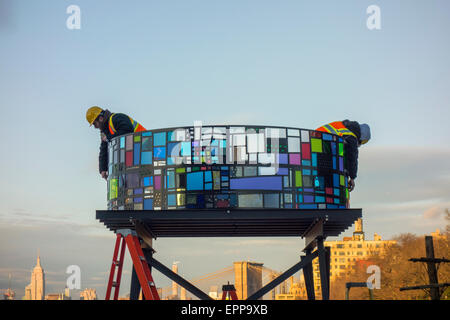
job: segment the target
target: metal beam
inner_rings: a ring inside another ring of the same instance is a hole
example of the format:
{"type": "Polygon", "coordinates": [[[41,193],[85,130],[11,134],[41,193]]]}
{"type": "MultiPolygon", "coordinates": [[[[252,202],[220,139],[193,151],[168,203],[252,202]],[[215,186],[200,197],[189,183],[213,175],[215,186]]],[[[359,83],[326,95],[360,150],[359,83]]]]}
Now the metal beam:
{"type": "MultiPolygon", "coordinates": [[[[304,267],[303,269],[303,273],[304,277],[306,290],[307,292],[307,296],[308,300],[315,300],[314,281],[312,263],[312,259],[311,262],[307,263],[304,267]]],[[[301,256],[302,261],[306,259],[308,255],[310,255],[312,250],[307,248],[306,252],[306,256],[301,256]]]]}
{"type": "Polygon", "coordinates": [[[174,281],[178,284],[183,287],[197,297],[202,300],[214,300],[202,291],[174,272],[168,268],[152,257],[148,257],[147,261],[150,265],[170,279],[174,281]]]}
{"type": "Polygon", "coordinates": [[[280,275],[269,283],[257,291],[247,298],[247,300],[256,300],[260,298],[271,290],[273,289],[284,281],[304,267],[312,262],[312,260],[318,256],[319,252],[317,249],[316,251],[308,255],[303,259],[280,275]]]}

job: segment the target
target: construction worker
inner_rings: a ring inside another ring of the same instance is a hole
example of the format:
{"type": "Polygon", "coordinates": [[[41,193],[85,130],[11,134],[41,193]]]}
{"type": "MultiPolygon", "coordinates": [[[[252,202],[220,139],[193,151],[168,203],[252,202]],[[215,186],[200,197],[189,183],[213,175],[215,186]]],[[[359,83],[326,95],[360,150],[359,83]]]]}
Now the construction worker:
{"type": "Polygon", "coordinates": [[[360,124],[355,121],[345,120],[343,121],[337,121],[330,123],[318,128],[315,130],[335,134],[341,136],[344,140],[344,146],[346,161],[345,169],[346,169],[349,178],[348,183],[349,192],[353,190],[355,186],[355,180],[357,176],[358,164],[358,147],[368,142],[371,137],[370,127],[366,124],[360,124]]]}
{"type": "Polygon", "coordinates": [[[146,131],[144,127],[127,115],[120,113],[112,113],[106,109],[104,110],[97,106],[91,106],[86,113],[86,119],[91,127],[93,124],[95,128],[100,130],[101,134],[101,141],[99,159],[99,171],[102,177],[106,180],[108,176],[108,143],[112,138],[126,134],[135,132],[146,131]]]}

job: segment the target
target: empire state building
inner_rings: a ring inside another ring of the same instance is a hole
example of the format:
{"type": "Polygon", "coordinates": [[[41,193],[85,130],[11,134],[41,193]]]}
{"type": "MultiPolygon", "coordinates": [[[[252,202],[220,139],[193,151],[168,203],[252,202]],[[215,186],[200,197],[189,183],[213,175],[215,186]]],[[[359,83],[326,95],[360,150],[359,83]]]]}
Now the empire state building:
{"type": "Polygon", "coordinates": [[[45,274],[40,262],[40,257],[38,253],[37,263],[32,272],[31,277],[31,281],[29,285],[25,289],[25,300],[44,300],[45,296],[45,274]]]}

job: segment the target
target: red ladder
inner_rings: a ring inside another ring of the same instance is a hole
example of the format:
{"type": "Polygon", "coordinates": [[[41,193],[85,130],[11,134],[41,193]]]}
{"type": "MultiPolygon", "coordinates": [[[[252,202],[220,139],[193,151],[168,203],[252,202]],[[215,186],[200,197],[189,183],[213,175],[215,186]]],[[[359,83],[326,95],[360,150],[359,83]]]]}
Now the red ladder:
{"type": "Polygon", "coordinates": [[[147,262],[136,233],[129,229],[124,230],[117,230],[116,233],[117,237],[114,252],[107,289],[105,300],[110,300],[111,290],[114,286],[114,300],[118,299],[125,249],[125,245],[127,246],[137,275],[143,292],[144,298],[147,300],[160,300],[158,293],[156,288],[147,262]],[[117,274],[115,282],[114,280],[114,276],[116,272],[117,267],[117,274]],[[118,260],[119,248],[120,246],[120,257],[118,260]]]}
{"type": "Polygon", "coordinates": [[[223,285],[222,290],[222,300],[238,300],[237,293],[236,295],[236,290],[233,284],[229,284],[229,282],[227,285],[223,285]]]}

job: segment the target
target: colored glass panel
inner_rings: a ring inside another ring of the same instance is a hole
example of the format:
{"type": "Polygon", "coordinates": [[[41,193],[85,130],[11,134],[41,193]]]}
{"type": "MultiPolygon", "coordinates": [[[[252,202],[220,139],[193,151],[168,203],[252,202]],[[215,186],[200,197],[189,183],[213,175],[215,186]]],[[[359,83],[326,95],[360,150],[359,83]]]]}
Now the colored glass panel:
{"type": "Polygon", "coordinates": [[[204,186],[203,185],[203,177],[204,173],[200,171],[199,172],[195,172],[187,173],[187,187],[186,185],[187,190],[203,190],[204,186]]]}
{"type": "Polygon", "coordinates": [[[343,143],[339,143],[339,155],[342,156],[344,155],[343,143]]]}
{"type": "Polygon", "coordinates": [[[133,152],[131,151],[127,151],[126,153],[126,157],[125,162],[126,166],[128,167],[133,165],[133,152]]]}
{"type": "Polygon", "coordinates": [[[144,165],[148,165],[152,164],[152,153],[151,151],[141,152],[141,164],[144,165]]]}
{"type": "Polygon", "coordinates": [[[166,147],[154,147],[154,159],[157,160],[165,159],[166,155],[166,147]]]}
{"type": "Polygon", "coordinates": [[[322,151],[322,140],[315,138],[311,138],[311,150],[312,152],[316,152],[321,153],[322,151]]]}
{"type": "Polygon", "coordinates": [[[230,179],[230,189],[243,189],[264,190],[282,190],[282,180],[280,176],[264,176],[262,177],[243,178],[235,179],[230,179]]]}
{"type": "Polygon", "coordinates": [[[302,172],[298,170],[299,171],[295,171],[295,186],[297,187],[301,187],[303,186],[302,181],[302,172]]]}
{"type": "Polygon", "coordinates": [[[133,159],[134,159],[133,165],[139,165],[140,155],[140,143],[135,143],[134,146],[134,155],[133,159]]]}
{"type": "Polygon", "coordinates": [[[300,154],[289,154],[289,164],[300,165],[301,157],[300,159],[300,154]]]}
{"type": "Polygon", "coordinates": [[[310,144],[308,143],[302,143],[302,150],[301,148],[302,159],[310,159],[311,157],[311,153],[310,144]]]}
{"type": "Polygon", "coordinates": [[[164,146],[166,143],[166,132],[160,132],[158,133],[154,133],[153,137],[154,141],[154,146],[164,146]]]}

